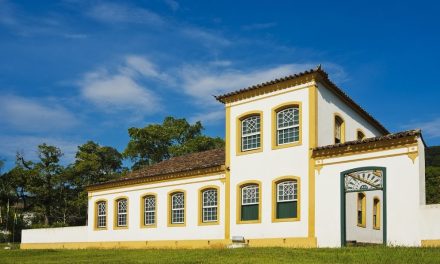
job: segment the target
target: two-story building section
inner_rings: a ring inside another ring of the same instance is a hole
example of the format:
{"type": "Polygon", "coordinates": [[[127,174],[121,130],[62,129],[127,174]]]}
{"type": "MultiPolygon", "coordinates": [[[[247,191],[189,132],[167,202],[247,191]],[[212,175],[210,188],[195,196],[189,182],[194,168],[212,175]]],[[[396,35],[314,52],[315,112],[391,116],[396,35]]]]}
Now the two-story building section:
{"type": "Polygon", "coordinates": [[[419,129],[392,134],[331,81],[321,67],[215,97],[225,105],[225,149],[211,150],[173,158],[133,172],[124,178],[88,187],[88,225],[81,227],[23,230],[22,248],[159,248],[163,247],[180,248],[243,246],[328,247],[338,247],[356,243],[414,246],[440,246],[440,205],[425,205],[424,143],[419,129]]]}

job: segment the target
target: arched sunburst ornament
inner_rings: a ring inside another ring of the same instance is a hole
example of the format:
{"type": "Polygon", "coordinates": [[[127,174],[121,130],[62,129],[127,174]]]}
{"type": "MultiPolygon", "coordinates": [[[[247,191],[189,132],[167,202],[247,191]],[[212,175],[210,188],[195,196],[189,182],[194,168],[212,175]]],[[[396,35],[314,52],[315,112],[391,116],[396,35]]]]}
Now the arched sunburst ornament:
{"type": "Polygon", "coordinates": [[[379,190],[383,188],[383,172],[380,170],[363,170],[349,173],[345,175],[345,191],[349,192],[354,191],[379,190]]]}

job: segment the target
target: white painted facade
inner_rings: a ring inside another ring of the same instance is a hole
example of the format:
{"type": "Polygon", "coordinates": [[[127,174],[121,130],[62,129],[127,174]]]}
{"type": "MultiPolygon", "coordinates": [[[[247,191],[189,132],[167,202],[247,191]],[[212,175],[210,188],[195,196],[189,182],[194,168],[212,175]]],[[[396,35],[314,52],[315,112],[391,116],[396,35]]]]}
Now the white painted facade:
{"type": "Polygon", "coordinates": [[[368,243],[381,243],[386,228],[386,245],[421,246],[423,240],[440,241],[440,206],[425,206],[424,145],[420,136],[413,145],[397,144],[392,146],[382,147],[380,142],[359,151],[347,154],[312,157],[312,148],[334,144],[334,118],[336,113],[344,119],[345,141],[355,140],[359,129],[369,138],[383,135],[379,128],[361,115],[359,111],[317,79],[312,78],[304,82],[280,89],[263,92],[226,103],[226,159],[224,171],[215,175],[204,175],[89,191],[88,227],[53,229],[23,230],[22,241],[24,248],[30,248],[39,243],[49,247],[51,243],[87,243],[99,247],[102,243],[113,242],[112,246],[136,244],[136,247],[148,246],[150,242],[165,241],[160,246],[174,247],[185,240],[190,247],[208,246],[214,241],[222,241],[223,245],[230,244],[233,236],[243,237],[250,246],[269,246],[338,247],[342,245],[342,213],[341,195],[345,195],[341,182],[341,172],[366,167],[382,167],[386,172],[386,191],[367,191],[366,228],[358,227],[356,221],[356,193],[346,194],[346,240],[368,243]],[[283,148],[273,148],[274,129],[272,117],[274,108],[287,103],[293,103],[300,106],[300,142],[294,146],[283,148]],[[298,179],[298,218],[291,221],[275,221],[274,217],[273,180],[290,175],[298,179]],[[240,151],[239,118],[251,112],[261,114],[261,147],[251,154],[240,151]],[[260,183],[261,207],[259,219],[250,223],[242,222],[237,214],[241,208],[240,184],[251,181],[260,183]],[[219,190],[219,222],[214,225],[199,225],[200,213],[199,200],[200,190],[207,186],[216,186],[219,190]],[[169,193],[176,189],[185,191],[185,226],[169,227],[169,193]],[[142,211],[141,198],[147,193],[154,193],[157,197],[157,226],[153,228],[141,228],[142,211]],[[128,198],[128,229],[114,229],[114,201],[122,196],[128,198]],[[96,230],[95,211],[96,201],[107,200],[107,229],[96,230]],[[380,230],[372,229],[373,197],[380,198],[380,230]],[[208,241],[204,244],[193,244],[187,241],[208,241]],[[386,197],[386,210],[382,202],[386,197]],[[387,224],[382,220],[386,214],[387,224]]]}

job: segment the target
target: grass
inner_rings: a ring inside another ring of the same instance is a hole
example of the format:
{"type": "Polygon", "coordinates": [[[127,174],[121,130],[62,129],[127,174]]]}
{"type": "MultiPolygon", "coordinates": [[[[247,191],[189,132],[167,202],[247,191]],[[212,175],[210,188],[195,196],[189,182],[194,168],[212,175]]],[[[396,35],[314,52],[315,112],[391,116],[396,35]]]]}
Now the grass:
{"type": "Polygon", "coordinates": [[[380,246],[376,247],[358,247],[338,249],[299,249],[277,248],[255,248],[233,249],[217,249],[167,250],[163,249],[159,250],[150,249],[146,250],[64,250],[20,250],[16,249],[6,250],[0,250],[0,263],[7,263],[120,263],[262,263],[266,264],[271,263],[358,263],[366,264],[373,263],[440,263],[440,248],[405,248],[401,247],[389,248],[380,246]]]}

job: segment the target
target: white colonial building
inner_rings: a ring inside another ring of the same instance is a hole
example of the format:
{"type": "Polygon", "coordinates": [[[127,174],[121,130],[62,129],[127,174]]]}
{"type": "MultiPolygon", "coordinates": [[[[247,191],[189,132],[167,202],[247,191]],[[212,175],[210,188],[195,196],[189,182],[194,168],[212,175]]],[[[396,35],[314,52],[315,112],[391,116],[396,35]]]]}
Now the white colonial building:
{"type": "Polygon", "coordinates": [[[391,134],[376,120],[329,80],[327,74],[319,67],[315,69],[257,85],[216,97],[225,107],[226,146],[224,150],[212,150],[174,158],[134,172],[125,178],[88,187],[89,206],[87,226],[49,229],[23,230],[22,248],[93,248],[225,247],[235,243],[250,246],[323,247],[338,247],[354,243],[377,243],[406,246],[440,246],[440,206],[425,205],[424,143],[420,131],[414,130],[391,134]]]}

